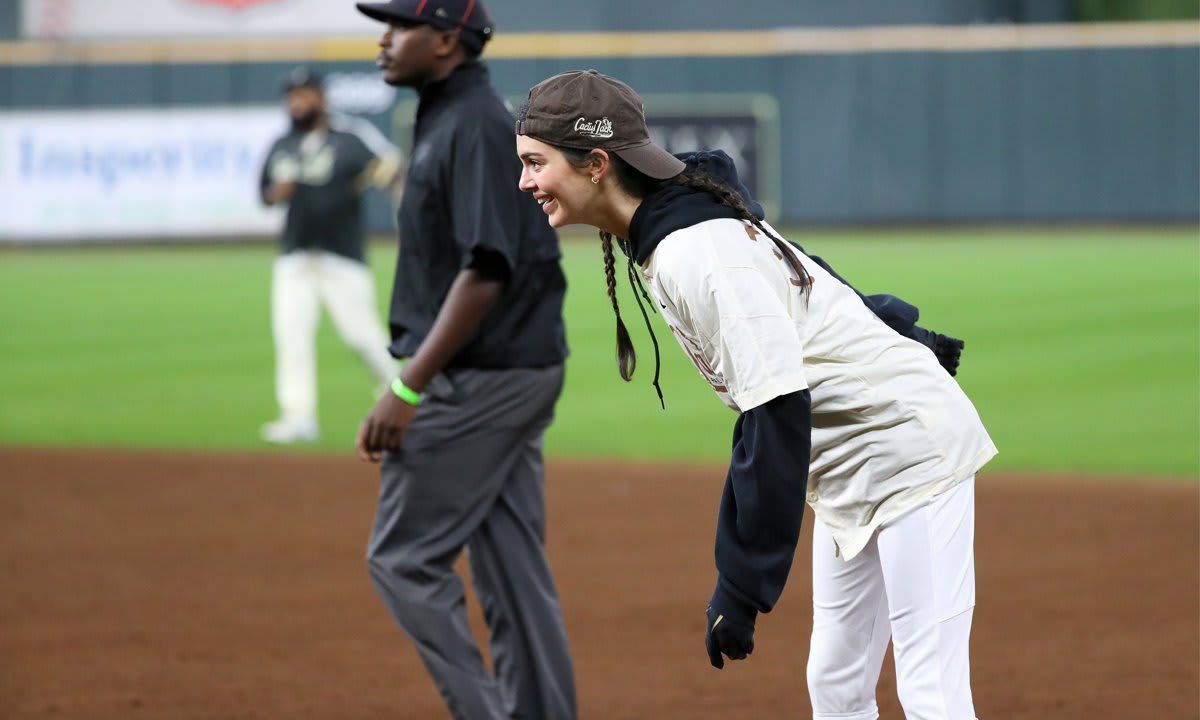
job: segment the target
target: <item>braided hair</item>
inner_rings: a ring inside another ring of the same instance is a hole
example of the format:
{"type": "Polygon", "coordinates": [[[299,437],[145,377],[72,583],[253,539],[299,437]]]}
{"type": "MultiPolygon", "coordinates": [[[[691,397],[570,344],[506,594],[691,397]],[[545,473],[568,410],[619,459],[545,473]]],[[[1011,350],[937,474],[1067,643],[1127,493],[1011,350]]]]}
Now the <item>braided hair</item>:
{"type": "Polygon", "coordinates": [[[615,259],[613,248],[613,237],[611,233],[601,230],[599,234],[602,244],[607,291],[616,319],[617,362],[620,375],[627,382],[632,379],[636,366],[636,354],[629,334],[621,317],[619,304],[616,292],[615,259]]]}
{"type": "Polygon", "coordinates": [[[787,243],[766,228],[763,223],[749,208],[740,193],[709,175],[698,170],[688,170],[663,182],[664,186],[677,185],[709,193],[736,212],[741,220],[748,222],[773,241],[781,260],[785,261],[796,275],[795,282],[803,294],[807,294],[812,282],[811,278],[787,243]]]}
{"type": "MultiPolygon", "coordinates": [[[[677,185],[708,193],[733,210],[741,220],[747,222],[772,240],[776,247],[776,255],[788,265],[796,276],[791,282],[807,295],[813,280],[787,243],[765,227],[763,223],[750,209],[741,194],[724,183],[697,169],[689,169],[667,180],[656,180],[638,171],[613,153],[609,157],[618,186],[634,197],[643,198],[666,187],[677,185]]],[[[619,373],[626,382],[631,380],[637,365],[636,352],[627,329],[622,319],[616,291],[614,240],[611,233],[601,230],[599,234],[602,244],[607,291],[616,319],[616,354],[619,373]]],[[[564,147],[557,147],[572,165],[582,168],[590,163],[590,151],[564,147]]],[[[629,278],[636,300],[639,292],[646,295],[632,268],[633,260],[622,243],[621,248],[626,254],[630,265],[629,278]]],[[[642,310],[658,358],[658,344],[643,307],[642,310]]],[[[658,390],[658,371],[656,362],[655,386],[658,390]]]]}

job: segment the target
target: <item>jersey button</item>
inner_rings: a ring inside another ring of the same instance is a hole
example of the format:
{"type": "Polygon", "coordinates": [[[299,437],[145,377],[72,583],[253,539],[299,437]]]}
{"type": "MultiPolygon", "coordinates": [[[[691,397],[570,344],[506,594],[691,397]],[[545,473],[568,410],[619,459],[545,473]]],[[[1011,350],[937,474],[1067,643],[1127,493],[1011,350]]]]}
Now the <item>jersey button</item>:
{"type": "Polygon", "coordinates": [[[807,494],[807,501],[811,503],[817,502],[819,498],[817,492],[813,491],[807,494]]]}

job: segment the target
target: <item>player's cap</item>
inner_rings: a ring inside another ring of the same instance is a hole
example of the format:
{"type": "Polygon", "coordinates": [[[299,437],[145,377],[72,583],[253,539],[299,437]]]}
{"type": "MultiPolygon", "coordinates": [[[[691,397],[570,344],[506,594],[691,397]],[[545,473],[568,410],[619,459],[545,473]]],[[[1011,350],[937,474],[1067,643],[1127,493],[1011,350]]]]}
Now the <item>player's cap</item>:
{"type": "Polygon", "coordinates": [[[593,70],[568,72],[556,75],[534,86],[516,124],[516,132],[558,146],[580,149],[601,149],[612,152],[637,170],[652,178],[663,179],[674,177],[685,169],[684,163],[651,141],[647,130],[642,99],[632,88],[618,80],[593,70]]]}
{"type": "Polygon", "coordinates": [[[282,84],[282,92],[285,94],[297,89],[304,88],[316,89],[320,90],[323,86],[323,79],[320,74],[308,67],[301,66],[295,68],[284,77],[282,84]]]}
{"type": "Polygon", "coordinates": [[[362,14],[381,22],[395,22],[430,25],[443,30],[463,28],[461,39],[478,53],[491,38],[495,29],[485,4],[479,0],[391,0],[387,2],[360,2],[355,5],[362,14]]]}

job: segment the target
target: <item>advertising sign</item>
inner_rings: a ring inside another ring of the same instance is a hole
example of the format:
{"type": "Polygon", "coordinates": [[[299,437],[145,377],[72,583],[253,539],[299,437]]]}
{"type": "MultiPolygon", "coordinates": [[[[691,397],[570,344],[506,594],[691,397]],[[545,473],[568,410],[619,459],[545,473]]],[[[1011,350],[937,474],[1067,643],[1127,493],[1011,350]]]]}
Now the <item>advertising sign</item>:
{"type": "Polygon", "coordinates": [[[263,158],[272,140],[285,129],[286,117],[276,105],[261,107],[0,113],[0,241],[39,239],[75,240],[157,238],[274,233],[280,226],[279,211],[262,208],[258,198],[258,178],[263,158]]]}
{"type": "Polygon", "coordinates": [[[378,35],[380,26],[354,10],[353,3],[323,0],[21,0],[22,35],[29,39],[123,39],[160,40],[174,38],[350,35],[368,38],[378,35]]]}

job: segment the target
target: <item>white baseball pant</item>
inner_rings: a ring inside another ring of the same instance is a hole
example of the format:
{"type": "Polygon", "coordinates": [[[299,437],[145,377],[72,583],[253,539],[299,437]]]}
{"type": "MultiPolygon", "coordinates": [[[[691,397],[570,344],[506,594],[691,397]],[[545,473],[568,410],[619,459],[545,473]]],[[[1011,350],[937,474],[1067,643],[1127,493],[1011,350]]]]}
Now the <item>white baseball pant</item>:
{"type": "Polygon", "coordinates": [[[814,619],[807,673],[814,720],[876,720],[879,716],[874,693],[889,640],[893,642],[899,699],[908,720],[975,720],[969,677],[969,638],[975,598],[973,550],[974,538],[974,478],[970,478],[880,529],[865,549],[848,563],[837,556],[832,536],[819,520],[815,523],[813,549],[813,593],[814,619]]]}
{"type": "Polygon", "coordinates": [[[274,261],[272,287],[272,322],[276,356],[276,394],[281,412],[281,419],[315,423],[317,410],[316,337],[321,306],[325,308],[342,340],[361,357],[371,373],[381,383],[388,383],[397,373],[396,363],[387,351],[388,341],[376,307],[374,281],[369,268],[365,264],[325,251],[293,251],[280,256],[274,261]]]}

